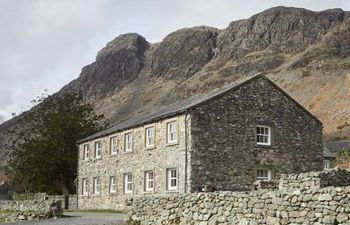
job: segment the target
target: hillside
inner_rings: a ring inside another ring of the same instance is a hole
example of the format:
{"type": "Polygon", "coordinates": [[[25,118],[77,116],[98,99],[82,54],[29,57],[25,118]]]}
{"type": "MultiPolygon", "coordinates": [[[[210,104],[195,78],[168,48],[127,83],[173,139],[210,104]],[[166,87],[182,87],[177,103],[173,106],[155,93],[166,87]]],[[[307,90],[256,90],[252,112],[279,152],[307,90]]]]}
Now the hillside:
{"type": "MultiPolygon", "coordinates": [[[[134,33],[120,35],[99,51],[94,62],[84,67],[79,77],[62,88],[58,94],[73,91],[79,93],[88,101],[92,103],[98,113],[103,113],[110,123],[118,123],[137,114],[149,112],[155,108],[182,101],[194,95],[204,94],[210,91],[241,80],[263,71],[282,88],[323,122],[326,140],[350,139],[350,13],[339,9],[334,9],[318,12],[298,8],[276,7],[262,12],[247,19],[232,22],[223,30],[204,26],[182,29],[169,34],[159,43],[150,43],[143,37],[134,33]]],[[[0,125],[1,132],[14,125],[15,119],[0,125]]],[[[6,136],[0,132],[0,142],[6,142],[6,136]]]]}

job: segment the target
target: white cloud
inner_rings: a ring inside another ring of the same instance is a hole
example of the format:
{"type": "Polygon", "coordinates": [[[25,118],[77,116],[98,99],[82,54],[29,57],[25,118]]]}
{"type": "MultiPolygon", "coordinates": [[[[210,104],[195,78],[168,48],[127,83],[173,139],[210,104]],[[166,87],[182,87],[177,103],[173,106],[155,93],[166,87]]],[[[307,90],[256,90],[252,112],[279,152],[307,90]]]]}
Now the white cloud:
{"type": "Polygon", "coordinates": [[[276,0],[267,1],[255,0],[238,1],[228,0],[217,0],[209,1],[195,0],[181,0],[175,1],[153,0],[144,1],[128,0],[54,0],[50,1],[42,0],[1,0],[0,5],[0,106],[0,114],[9,119],[12,112],[20,112],[31,107],[30,100],[41,94],[46,88],[52,93],[57,91],[64,85],[78,76],[82,67],[94,61],[97,51],[116,36],[122,33],[135,32],[145,36],[150,42],[158,42],[167,34],[180,28],[201,25],[207,25],[222,28],[226,27],[231,21],[248,17],[270,7],[281,5],[288,6],[304,7],[314,10],[321,10],[329,8],[342,8],[349,11],[350,2],[346,0],[322,0],[290,0],[286,1],[276,0]]]}

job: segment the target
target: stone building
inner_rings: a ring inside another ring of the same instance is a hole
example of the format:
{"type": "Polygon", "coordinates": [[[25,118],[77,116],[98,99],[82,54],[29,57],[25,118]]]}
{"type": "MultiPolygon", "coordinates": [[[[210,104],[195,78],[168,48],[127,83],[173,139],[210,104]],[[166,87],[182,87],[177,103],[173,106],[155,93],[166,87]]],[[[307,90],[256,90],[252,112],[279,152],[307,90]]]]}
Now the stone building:
{"type": "Polygon", "coordinates": [[[279,177],[281,173],[294,173],[323,170],[322,123],[265,76],[258,75],[235,86],[228,87],[201,97],[193,98],[183,103],[160,109],[149,114],[133,118],[94,135],[78,141],[80,150],[78,170],[79,179],[78,196],[78,208],[123,208],[124,200],[133,196],[159,194],[172,194],[202,191],[204,187],[213,190],[250,190],[253,183],[257,180],[268,180],[279,177]]]}

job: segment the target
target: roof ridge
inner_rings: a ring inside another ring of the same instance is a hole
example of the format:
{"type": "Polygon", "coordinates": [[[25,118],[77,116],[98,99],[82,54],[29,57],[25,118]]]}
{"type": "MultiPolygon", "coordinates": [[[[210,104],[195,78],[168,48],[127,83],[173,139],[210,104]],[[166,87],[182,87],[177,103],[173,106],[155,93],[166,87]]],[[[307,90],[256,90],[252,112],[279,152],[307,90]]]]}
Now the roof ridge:
{"type": "Polygon", "coordinates": [[[102,131],[84,138],[77,141],[78,144],[94,139],[102,137],[107,136],[116,132],[136,127],[141,125],[150,123],[173,116],[181,114],[194,107],[197,107],[207,102],[220,97],[224,94],[235,89],[237,89],[249,83],[261,78],[266,80],[274,86],[278,90],[289,99],[293,101],[299,107],[321,124],[323,123],[316,117],[312,114],[277,85],[264,75],[267,73],[260,73],[246,79],[239,83],[236,83],[222,87],[217,90],[214,90],[204,95],[194,96],[184,101],[176,103],[161,107],[156,110],[147,113],[136,115],[122,122],[116,124],[102,131]]]}

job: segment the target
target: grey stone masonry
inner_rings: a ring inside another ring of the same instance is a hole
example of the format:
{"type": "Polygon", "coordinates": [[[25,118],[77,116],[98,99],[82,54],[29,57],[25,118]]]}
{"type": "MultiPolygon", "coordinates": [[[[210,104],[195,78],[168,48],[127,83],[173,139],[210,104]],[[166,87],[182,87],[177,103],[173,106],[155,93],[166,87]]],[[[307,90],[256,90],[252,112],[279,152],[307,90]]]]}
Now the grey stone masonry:
{"type": "Polygon", "coordinates": [[[127,200],[138,196],[163,195],[175,195],[183,193],[220,190],[225,191],[251,190],[255,181],[278,179],[282,173],[296,173],[323,170],[322,123],[265,76],[258,75],[238,85],[220,90],[201,98],[195,98],[187,102],[156,111],[147,116],[138,116],[94,135],[78,141],[80,150],[78,170],[78,208],[112,208],[123,209],[127,200]],[[153,146],[146,146],[151,139],[153,146]],[[85,153],[88,148],[88,159],[85,153]],[[113,147],[116,151],[113,155],[113,147]]]}
{"type": "Polygon", "coordinates": [[[205,185],[213,186],[215,190],[249,190],[256,179],[257,169],[267,169],[271,171],[272,178],[278,178],[281,173],[297,173],[322,170],[323,166],[322,133],[322,125],[304,109],[294,102],[269,80],[262,77],[232,90],[228,91],[222,95],[190,110],[192,127],[191,133],[193,144],[191,153],[192,175],[192,190],[198,191],[205,185]],[[259,125],[270,127],[271,133],[271,145],[257,145],[256,132],[259,125]]]}
{"type": "MultiPolygon", "coordinates": [[[[185,172],[186,152],[186,145],[190,147],[190,137],[185,142],[185,125],[189,131],[190,122],[188,122],[191,118],[181,115],[154,123],[110,135],[93,141],[88,143],[90,154],[89,159],[83,160],[83,149],[85,144],[80,146],[79,171],[79,190],[78,207],[87,209],[104,208],[123,209],[125,200],[139,195],[166,194],[184,193],[186,180],[185,172]],[[168,145],[166,132],[168,123],[175,121],[177,125],[177,141],[168,145]],[[175,190],[168,190],[167,186],[168,182],[167,175],[167,170],[171,168],[177,168],[177,186],[175,190]],[[154,147],[145,147],[145,129],[149,127],[154,127],[154,147]],[[153,181],[155,188],[151,191],[146,191],[145,186],[145,171],[153,171],[154,175],[153,181]],[[125,186],[125,174],[131,174],[133,189],[131,193],[126,193],[125,186]],[[126,153],[125,146],[125,134],[132,133],[132,151],[126,153]],[[94,142],[101,141],[101,158],[94,158],[94,142]],[[110,141],[112,137],[117,137],[117,152],[115,155],[111,154],[110,141]],[[93,178],[100,178],[100,193],[94,193],[93,178]],[[116,177],[116,191],[111,194],[110,185],[110,177],[116,177]],[[82,179],[88,179],[88,194],[82,194],[82,179]]],[[[187,179],[189,183],[189,171],[187,179]]]]}

